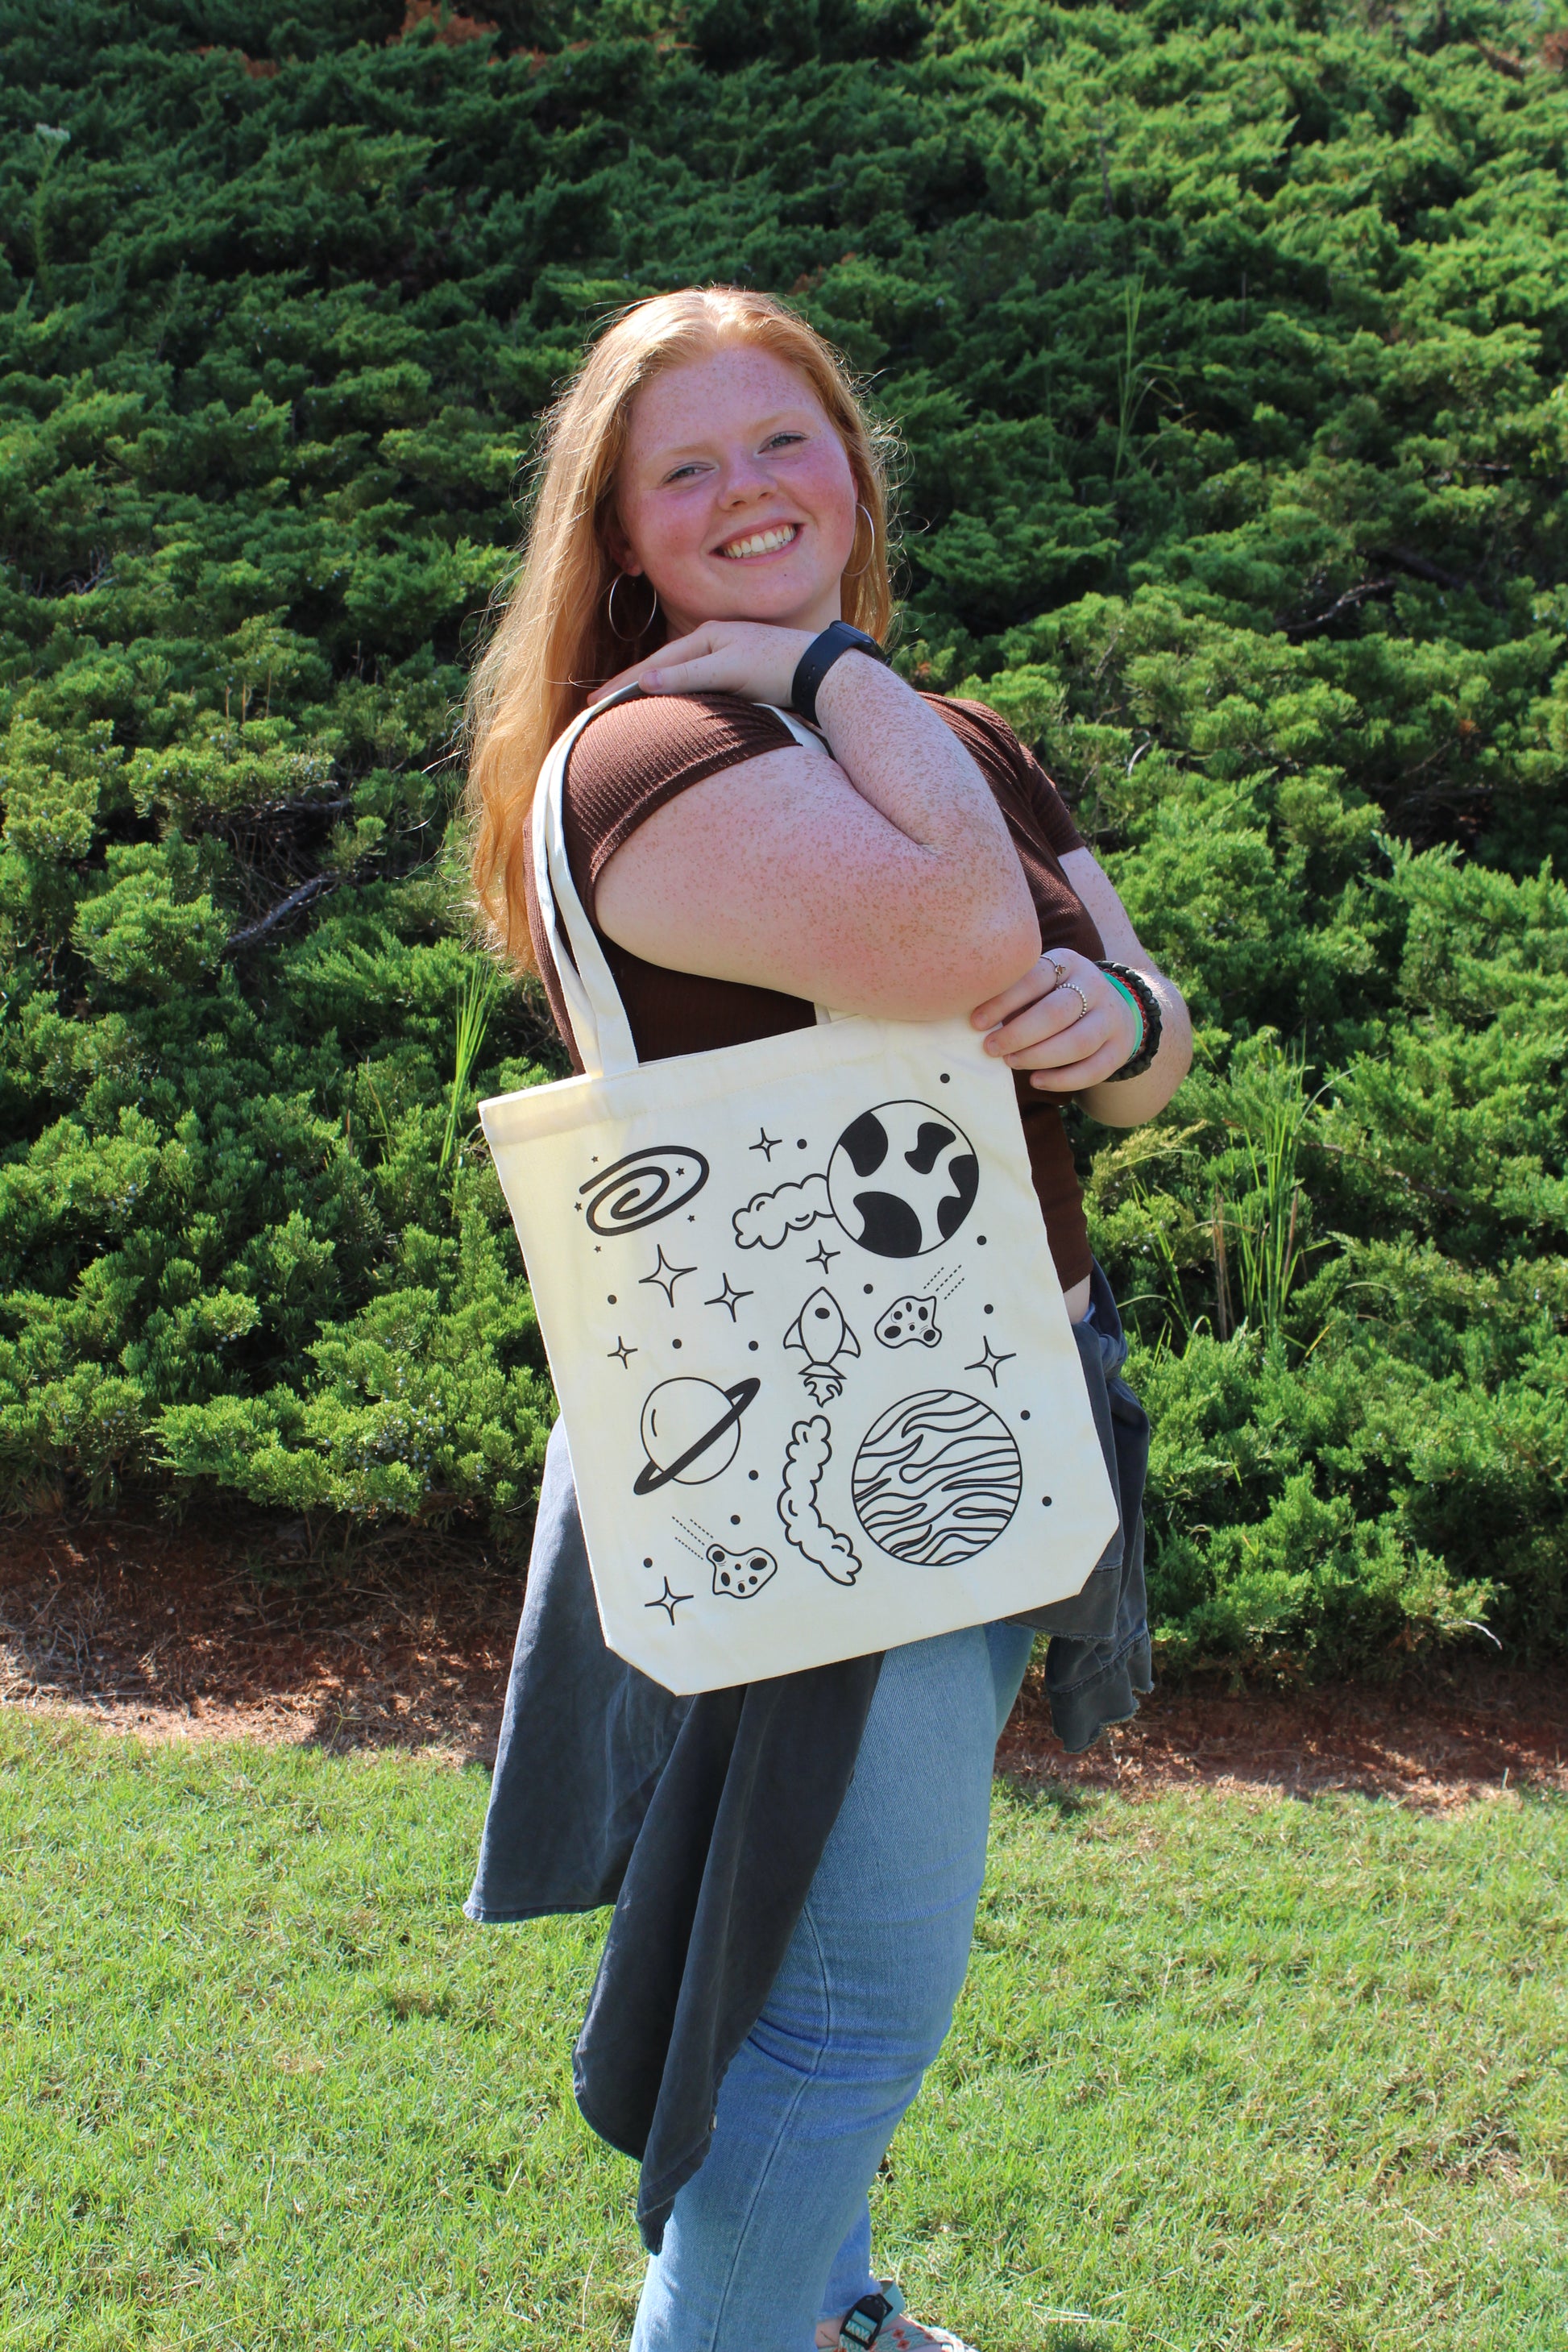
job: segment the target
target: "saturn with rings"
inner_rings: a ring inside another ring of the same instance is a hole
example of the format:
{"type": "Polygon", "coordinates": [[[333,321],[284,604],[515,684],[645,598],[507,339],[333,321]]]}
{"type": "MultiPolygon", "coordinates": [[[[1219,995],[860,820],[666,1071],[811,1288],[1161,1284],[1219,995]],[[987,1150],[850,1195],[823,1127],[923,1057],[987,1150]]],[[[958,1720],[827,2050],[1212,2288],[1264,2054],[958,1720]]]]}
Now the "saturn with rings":
{"type": "Polygon", "coordinates": [[[643,1406],[639,1428],[646,1461],[634,1483],[633,1493],[640,1497],[655,1493],[672,1481],[688,1485],[704,1484],[721,1475],[733,1460],[740,1445],[740,1421],[759,1392],[761,1381],[752,1376],[724,1388],[696,1376],[675,1376],[652,1389],[643,1406]]]}

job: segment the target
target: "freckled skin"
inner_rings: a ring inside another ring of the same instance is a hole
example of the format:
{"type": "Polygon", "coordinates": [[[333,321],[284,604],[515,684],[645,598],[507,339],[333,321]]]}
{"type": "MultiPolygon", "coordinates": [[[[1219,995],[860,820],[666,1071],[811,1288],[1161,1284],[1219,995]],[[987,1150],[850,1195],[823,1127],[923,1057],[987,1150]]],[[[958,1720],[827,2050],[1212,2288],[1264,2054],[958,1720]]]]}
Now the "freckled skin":
{"type": "MultiPolygon", "coordinates": [[[[1038,956],[1037,922],[1005,824],[977,766],[933,712],[887,669],[853,655],[834,667],[817,698],[833,760],[795,749],[763,755],[695,786],[650,817],[607,864],[598,887],[597,911],[610,936],[652,962],[783,990],[847,1010],[922,1020],[967,1011],[979,995],[1018,978],[1038,956]]],[[[647,572],[677,631],[719,624],[726,641],[717,672],[675,678],[667,651],[631,673],[652,690],[719,688],[784,705],[799,655],[841,608],[840,578],[856,533],[856,486],[846,451],[805,381],[767,352],[731,348],[654,379],[635,403],[617,494],[622,568],[647,572]],[[795,533],[786,547],[734,561],[723,549],[779,527],[795,533]]]]}
{"type": "Polygon", "coordinates": [[[851,556],[857,524],[856,482],[844,446],[809,388],[795,372],[765,352],[737,345],[657,377],[637,400],[616,491],[622,530],[616,551],[624,571],[648,575],[676,638],[710,621],[752,621],[814,635],[839,615],[839,579],[851,556]],[[736,539],[786,524],[798,534],[785,550],[734,560],[718,551],[736,539]]]}
{"type": "MultiPolygon", "coordinates": [[[[1109,879],[1087,850],[1063,861],[1068,878],[1096,919],[1108,954],[1149,973],[1165,1012],[1161,1054],[1139,1079],[1104,1084],[1134,1049],[1137,1016],[1092,961],[1066,949],[1042,957],[1037,918],[1005,823],[981,772],[938,715],[889,669],[851,653],[836,663],[818,691],[816,716],[832,757],[793,747],[756,757],[691,787],[646,820],[606,864],[597,887],[597,918],[616,942],[655,965],[773,989],[847,1012],[920,1021],[967,1013],[994,1052],[1050,1093],[1081,1095],[1095,1115],[1121,1126],[1150,1118],[1173,1095],[1190,1062],[1190,1031],[1181,996],[1143,950],[1109,879]]],[[[622,570],[652,581],[672,633],[668,645],[598,691],[636,680],[648,692],[727,692],[784,707],[801,653],[842,610],[841,578],[856,540],[856,483],[847,455],[805,379],[768,352],[732,344],[653,379],[633,404],[611,544],[622,570]],[[726,551],[766,532],[784,541],[737,557],[726,551]]],[[[1087,1282],[1067,1297],[1075,1318],[1087,1306],[1087,1282]]]]}

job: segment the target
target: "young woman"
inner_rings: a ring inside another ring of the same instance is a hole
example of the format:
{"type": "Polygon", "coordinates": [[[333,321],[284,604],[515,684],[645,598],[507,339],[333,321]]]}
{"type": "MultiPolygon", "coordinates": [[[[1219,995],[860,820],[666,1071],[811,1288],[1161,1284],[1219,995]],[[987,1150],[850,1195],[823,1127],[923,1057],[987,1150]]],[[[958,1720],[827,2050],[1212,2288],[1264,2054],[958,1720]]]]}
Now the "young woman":
{"type": "MultiPolygon", "coordinates": [[[[547,748],[584,705],[629,682],[643,690],[591,722],[574,747],[564,787],[567,851],[646,1061],[810,1026],[814,1005],[920,1022],[964,1013],[1012,1070],[1049,1245],[1114,1447],[1122,1536],[1093,1597],[1042,1612],[1058,1727],[1075,1748],[1131,1712],[1148,1679],[1142,1590],[1137,1406],[1118,1378],[1125,1343],[1088,1236],[1059,1104],[1075,1096],[1101,1121],[1130,1126],[1163,1108],[1189,1065],[1188,1021],[1052,785],[1005,724],[984,707],[917,693],[878,654],[890,619],[884,439],[862,414],[840,359],[797,317],[765,297],[721,288],[654,298],[615,321],[552,416],[524,566],[473,684],[470,772],[478,896],[507,955],[538,964],[567,1047],[572,1033],[531,874],[528,807],[547,748]],[[800,748],[772,709],[793,702],[823,735],[830,758],[800,748]]],[[[667,2115],[700,2096],[702,2130],[643,2207],[650,2258],[633,2352],[799,2352],[842,2344],[900,2352],[958,2339],[914,2322],[872,2269],[867,2189],[944,2034],[964,1975],[984,1863],[994,1748],[1030,1656],[1032,1627],[994,1624],[890,1651],[854,1687],[799,1675],[765,1721],[742,1693],[717,1745],[704,1702],[676,1702],[605,1653],[593,1613],[568,1457],[559,1428],[547,1458],[534,1557],[470,1916],[509,1920],[620,1898],[579,2060],[579,2095],[595,2120],[607,2106],[596,2053],[616,2081],[656,2075],[667,2115]],[[779,1896],[775,1944],[738,1902],[714,1939],[705,1902],[722,1864],[779,1896]],[[716,2055],[695,2092],[671,2081],[695,2006],[716,2055]],[[650,2044],[615,2040],[650,1983],[665,1985],[650,2044]],[[684,1911],[660,1905],[683,1873],[703,1886],[684,1911]]],[[[654,2162],[647,2131],[602,2125],[609,2136],[654,2162]]]]}

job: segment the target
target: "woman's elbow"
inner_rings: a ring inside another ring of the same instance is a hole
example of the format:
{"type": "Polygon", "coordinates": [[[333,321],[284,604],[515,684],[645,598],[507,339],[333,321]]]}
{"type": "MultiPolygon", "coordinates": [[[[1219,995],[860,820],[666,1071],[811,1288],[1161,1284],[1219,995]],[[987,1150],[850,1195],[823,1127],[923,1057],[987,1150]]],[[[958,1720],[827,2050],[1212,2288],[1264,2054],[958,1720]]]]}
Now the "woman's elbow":
{"type": "Polygon", "coordinates": [[[971,940],[963,964],[963,1009],[967,1011],[1005,990],[1033,968],[1042,952],[1038,916],[1031,899],[1026,895],[1022,906],[998,915],[984,934],[971,940]]]}
{"type": "Polygon", "coordinates": [[[1002,908],[955,941],[946,971],[952,985],[952,1012],[970,1012],[1019,981],[1039,962],[1039,919],[1031,898],[1026,893],[1022,907],[1002,908]]]}
{"type": "Polygon", "coordinates": [[[980,928],[969,927],[944,939],[928,936],[919,955],[889,977],[888,999],[878,1008],[897,1019],[934,1020],[968,1015],[974,1008],[1013,984],[1033,967],[1041,953],[1037,918],[1027,901],[1021,919],[1008,912],[980,928]]]}

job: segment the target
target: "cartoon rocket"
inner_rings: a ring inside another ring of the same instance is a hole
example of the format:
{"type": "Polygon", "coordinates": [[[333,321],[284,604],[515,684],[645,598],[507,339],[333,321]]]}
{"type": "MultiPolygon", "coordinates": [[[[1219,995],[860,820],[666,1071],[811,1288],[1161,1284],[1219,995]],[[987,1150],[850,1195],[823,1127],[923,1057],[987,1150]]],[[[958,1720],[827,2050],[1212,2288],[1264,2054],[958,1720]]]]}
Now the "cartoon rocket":
{"type": "Polygon", "coordinates": [[[861,1350],[836,1300],[826,1287],[819,1287],[808,1297],[782,1343],[787,1348],[800,1349],[808,1359],[800,1375],[814,1401],[820,1406],[837,1397],[843,1390],[843,1375],[837,1368],[840,1359],[859,1357],[861,1350]]]}

